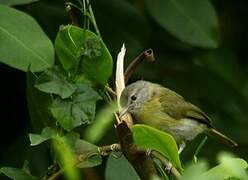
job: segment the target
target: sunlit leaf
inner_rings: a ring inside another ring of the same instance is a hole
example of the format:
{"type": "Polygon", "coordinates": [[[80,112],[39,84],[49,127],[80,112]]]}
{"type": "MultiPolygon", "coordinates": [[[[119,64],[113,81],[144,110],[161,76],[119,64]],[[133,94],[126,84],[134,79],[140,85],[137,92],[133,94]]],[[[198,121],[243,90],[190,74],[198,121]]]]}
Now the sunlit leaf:
{"type": "Polygon", "coordinates": [[[225,153],[219,154],[220,164],[208,170],[208,167],[205,161],[201,161],[195,164],[190,165],[186,167],[184,172],[183,173],[182,180],[199,180],[197,179],[204,180],[215,180],[234,179],[238,179],[242,180],[248,178],[248,174],[246,170],[248,166],[247,162],[245,160],[238,158],[231,157],[231,156],[225,153]]]}
{"type": "MultiPolygon", "coordinates": [[[[208,167],[207,163],[204,161],[199,161],[197,162],[199,163],[195,164],[188,165],[183,173],[183,175],[181,179],[179,180],[198,180],[200,175],[201,175],[205,172],[207,171],[208,167]]],[[[208,180],[206,179],[200,179],[203,180],[208,180]]]]}
{"type": "Polygon", "coordinates": [[[138,180],[140,179],[136,172],[132,166],[123,155],[120,157],[116,157],[116,155],[115,154],[111,154],[108,159],[105,171],[105,179],[108,180],[129,180],[138,180]]]}
{"type": "Polygon", "coordinates": [[[208,171],[202,174],[199,178],[201,179],[205,178],[206,180],[209,179],[217,179],[215,180],[222,179],[236,178],[239,179],[248,179],[248,174],[246,170],[248,168],[248,164],[247,163],[244,159],[231,157],[229,155],[225,154],[220,154],[219,156],[220,162],[221,163],[208,171]]]}
{"type": "Polygon", "coordinates": [[[45,92],[46,93],[56,94],[60,96],[62,99],[67,98],[72,95],[75,91],[77,86],[69,82],[68,81],[64,72],[57,66],[53,68],[46,70],[37,80],[35,86],[37,88],[41,91],[45,92]]]}
{"type": "Polygon", "coordinates": [[[97,113],[96,117],[93,123],[89,126],[87,128],[84,132],[84,138],[88,141],[92,143],[95,143],[99,141],[113,125],[114,117],[114,112],[116,112],[117,108],[117,106],[115,105],[106,105],[108,106],[104,107],[98,112],[97,113]]]}
{"type": "Polygon", "coordinates": [[[34,19],[30,16],[22,12],[6,6],[0,5],[0,53],[1,55],[0,62],[4,63],[10,66],[18,69],[24,71],[28,71],[28,67],[31,72],[40,71],[52,66],[54,63],[54,50],[53,46],[51,42],[34,19]]]}
{"type": "Polygon", "coordinates": [[[57,158],[58,163],[63,170],[65,175],[67,179],[80,180],[80,175],[79,171],[76,167],[76,160],[73,152],[70,146],[66,143],[64,138],[59,136],[58,136],[52,140],[53,147],[55,154],[56,160],[57,158]]]}
{"type": "Polygon", "coordinates": [[[82,29],[76,26],[68,25],[61,28],[56,38],[55,42],[55,46],[57,54],[61,63],[66,71],[69,72],[73,79],[78,77],[76,76],[85,76],[89,79],[98,84],[105,84],[112,73],[112,58],[108,50],[103,42],[100,37],[99,37],[92,32],[87,30],[82,29]]]}
{"type": "Polygon", "coordinates": [[[149,0],[145,0],[146,7],[151,15],[162,27],[166,29],[172,34],[182,41],[186,42],[192,45],[207,48],[214,48],[218,47],[218,22],[216,14],[214,8],[208,0],[188,0],[184,1],[180,0],[155,0],[157,1],[149,0]]]}
{"type": "Polygon", "coordinates": [[[155,150],[161,153],[170,160],[171,163],[177,168],[182,169],[180,159],[178,154],[178,150],[177,145],[175,141],[172,136],[167,133],[146,125],[142,125],[138,124],[132,127],[134,142],[138,145],[143,148],[155,150]]]}
{"type": "Polygon", "coordinates": [[[86,85],[82,84],[78,85],[77,84],[77,89],[75,93],[75,95],[73,95],[72,99],[69,99],[63,100],[59,98],[54,99],[54,100],[50,109],[51,109],[52,114],[54,117],[59,123],[63,128],[69,131],[74,128],[81,125],[81,124],[90,123],[94,119],[95,115],[96,101],[100,99],[100,97],[97,92],[96,93],[93,89],[86,85]]]}

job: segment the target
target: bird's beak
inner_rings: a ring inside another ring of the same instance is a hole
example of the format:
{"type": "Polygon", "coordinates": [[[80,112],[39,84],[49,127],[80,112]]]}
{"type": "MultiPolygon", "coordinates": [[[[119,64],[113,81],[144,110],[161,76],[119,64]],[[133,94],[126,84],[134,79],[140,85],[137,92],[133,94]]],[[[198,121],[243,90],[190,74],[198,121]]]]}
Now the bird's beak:
{"type": "Polygon", "coordinates": [[[129,111],[129,107],[131,106],[125,106],[127,107],[123,107],[119,114],[120,119],[121,118],[129,111]]]}

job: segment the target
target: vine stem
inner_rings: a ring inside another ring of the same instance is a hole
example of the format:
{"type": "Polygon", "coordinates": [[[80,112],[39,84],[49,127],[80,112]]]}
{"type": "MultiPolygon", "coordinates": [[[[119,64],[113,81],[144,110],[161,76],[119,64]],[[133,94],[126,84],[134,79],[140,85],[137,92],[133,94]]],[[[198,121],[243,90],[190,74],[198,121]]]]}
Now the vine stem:
{"type": "Polygon", "coordinates": [[[91,16],[91,21],[98,36],[101,37],[101,35],[98,27],[96,22],[95,17],[93,12],[92,7],[89,1],[90,0],[86,0],[87,4],[89,8],[90,18],[91,16]]]}

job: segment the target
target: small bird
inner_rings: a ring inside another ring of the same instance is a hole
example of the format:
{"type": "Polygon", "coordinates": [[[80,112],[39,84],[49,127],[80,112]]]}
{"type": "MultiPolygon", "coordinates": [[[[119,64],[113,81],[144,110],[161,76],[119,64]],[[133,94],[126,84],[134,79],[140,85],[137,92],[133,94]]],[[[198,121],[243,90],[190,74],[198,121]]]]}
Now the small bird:
{"type": "Polygon", "coordinates": [[[226,143],[232,146],[237,146],[237,143],[223,134],[216,130],[211,123],[210,119],[201,109],[187,101],[181,96],[175,92],[158,84],[153,83],[146,81],[141,80],[127,86],[122,92],[120,101],[123,108],[120,114],[122,116],[127,112],[131,113],[134,118],[135,122],[148,125],[156,128],[166,132],[172,135],[176,141],[179,146],[179,154],[185,147],[187,141],[191,141],[199,134],[205,132],[208,134],[216,136],[221,140],[226,143]]]}

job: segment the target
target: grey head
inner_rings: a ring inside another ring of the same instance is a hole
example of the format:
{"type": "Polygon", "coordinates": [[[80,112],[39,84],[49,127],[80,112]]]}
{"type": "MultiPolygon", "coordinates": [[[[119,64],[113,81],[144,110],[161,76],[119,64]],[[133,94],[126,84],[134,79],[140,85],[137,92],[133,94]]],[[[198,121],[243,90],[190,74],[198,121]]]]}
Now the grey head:
{"type": "Polygon", "coordinates": [[[137,115],[142,107],[142,105],[146,102],[150,100],[153,94],[153,88],[152,88],[154,84],[146,81],[140,80],[127,86],[123,91],[121,95],[121,105],[123,108],[122,112],[124,113],[128,111],[129,112],[134,115],[137,115]]]}

